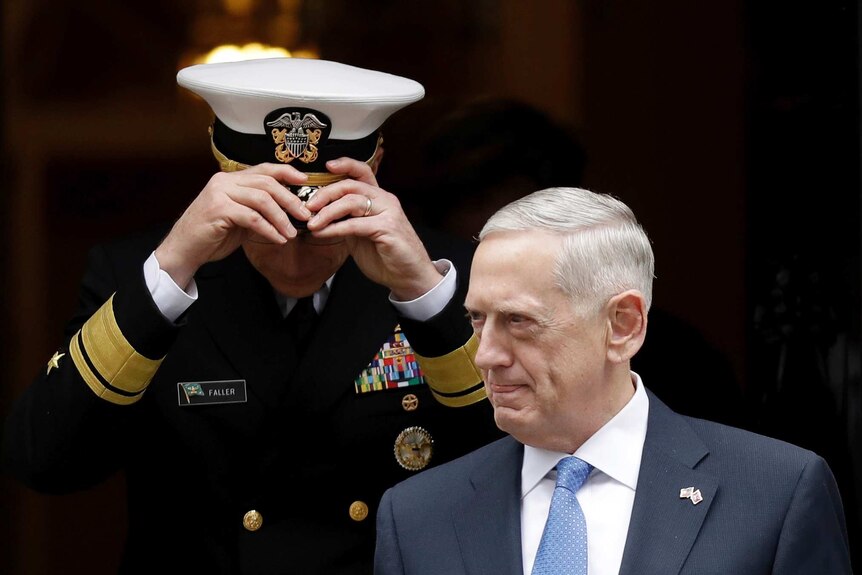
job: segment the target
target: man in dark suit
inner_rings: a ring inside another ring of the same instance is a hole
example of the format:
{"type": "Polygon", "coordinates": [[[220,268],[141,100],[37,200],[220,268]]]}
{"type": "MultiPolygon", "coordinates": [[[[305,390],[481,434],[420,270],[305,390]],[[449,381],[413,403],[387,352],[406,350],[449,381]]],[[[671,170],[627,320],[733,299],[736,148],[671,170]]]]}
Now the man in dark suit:
{"type": "MultiPolygon", "coordinates": [[[[629,208],[615,198],[575,188],[552,188],[533,193],[502,208],[484,226],[473,263],[466,306],[479,342],[476,356],[499,428],[511,435],[459,459],[406,480],[385,493],[379,508],[375,571],[376,575],[557,573],[647,575],[696,574],[851,574],[843,508],[830,468],[818,455],[782,442],[723,425],[676,414],[655,397],[629,364],[645,340],[655,261],[649,241],[629,208]]],[[[691,386],[698,385],[698,373],[691,373],[691,386]]]]}
{"type": "Polygon", "coordinates": [[[368,574],[372,569],[376,505],[385,488],[421,469],[446,461],[499,437],[478,371],[471,361],[476,344],[462,308],[470,253],[447,240],[418,237],[395,197],[378,186],[375,174],[381,155],[379,128],[390,114],[425,94],[413,80],[325,61],[274,59],[196,66],[180,71],[178,82],[202,96],[213,109],[212,148],[222,167],[169,230],[94,248],[81,286],[79,311],[67,326],[65,341],[9,413],[4,436],[4,468],[40,491],[62,493],[91,486],[122,469],[128,485],[128,537],[121,573],[368,574]]]}

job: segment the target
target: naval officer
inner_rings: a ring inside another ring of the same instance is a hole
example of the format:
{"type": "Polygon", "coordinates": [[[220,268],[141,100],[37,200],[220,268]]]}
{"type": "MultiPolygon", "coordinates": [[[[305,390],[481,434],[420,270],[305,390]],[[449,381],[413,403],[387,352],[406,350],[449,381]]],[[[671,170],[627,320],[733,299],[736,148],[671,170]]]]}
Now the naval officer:
{"type": "Polygon", "coordinates": [[[203,98],[214,112],[209,145],[220,167],[171,228],[93,248],[81,286],[78,308],[55,352],[7,415],[4,441],[4,468],[40,492],[62,493],[91,487],[121,469],[127,478],[129,527],[120,572],[370,574],[376,505],[384,490],[398,481],[478,447],[498,435],[473,356],[477,344],[462,309],[471,250],[434,235],[418,236],[394,195],[379,187],[375,174],[382,152],[381,125],[395,111],[424,97],[422,85],[406,78],[326,61],[294,58],[192,66],[179,72],[178,83],[203,98]]]}

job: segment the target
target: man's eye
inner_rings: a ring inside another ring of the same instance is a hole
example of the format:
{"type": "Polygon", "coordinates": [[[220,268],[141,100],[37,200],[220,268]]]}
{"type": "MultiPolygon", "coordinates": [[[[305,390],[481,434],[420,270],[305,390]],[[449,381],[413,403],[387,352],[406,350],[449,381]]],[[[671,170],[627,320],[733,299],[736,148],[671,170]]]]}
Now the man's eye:
{"type": "Polygon", "coordinates": [[[467,317],[469,320],[472,328],[474,332],[477,336],[481,334],[483,328],[485,316],[481,314],[473,312],[468,312],[467,317]]]}

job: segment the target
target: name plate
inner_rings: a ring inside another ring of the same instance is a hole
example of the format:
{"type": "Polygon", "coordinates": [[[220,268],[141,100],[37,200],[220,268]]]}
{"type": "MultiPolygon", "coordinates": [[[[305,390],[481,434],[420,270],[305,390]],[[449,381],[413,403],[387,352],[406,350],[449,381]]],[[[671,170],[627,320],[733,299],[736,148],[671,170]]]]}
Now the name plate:
{"type": "Polygon", "coordinates": [[[245,380],[221,380],[219,381],[183,382],[177,384],[178,394],[178,402],[179,406],[243,403],[247,401],[245,380]]]}

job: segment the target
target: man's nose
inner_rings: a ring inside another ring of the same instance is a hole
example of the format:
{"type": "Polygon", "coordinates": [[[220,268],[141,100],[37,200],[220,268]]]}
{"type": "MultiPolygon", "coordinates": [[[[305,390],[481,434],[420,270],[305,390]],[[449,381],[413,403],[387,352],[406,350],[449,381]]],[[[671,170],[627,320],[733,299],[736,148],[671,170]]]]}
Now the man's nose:
{"type": "Polygon", "coordinates": [[[479,338],[479,345],[476,353],[475,360],[476,365],[482,370],[487,370],[500,367],[505,367],[511,363],[511,356],[505,335],[498,330],[486,325],[479,338]]]}

